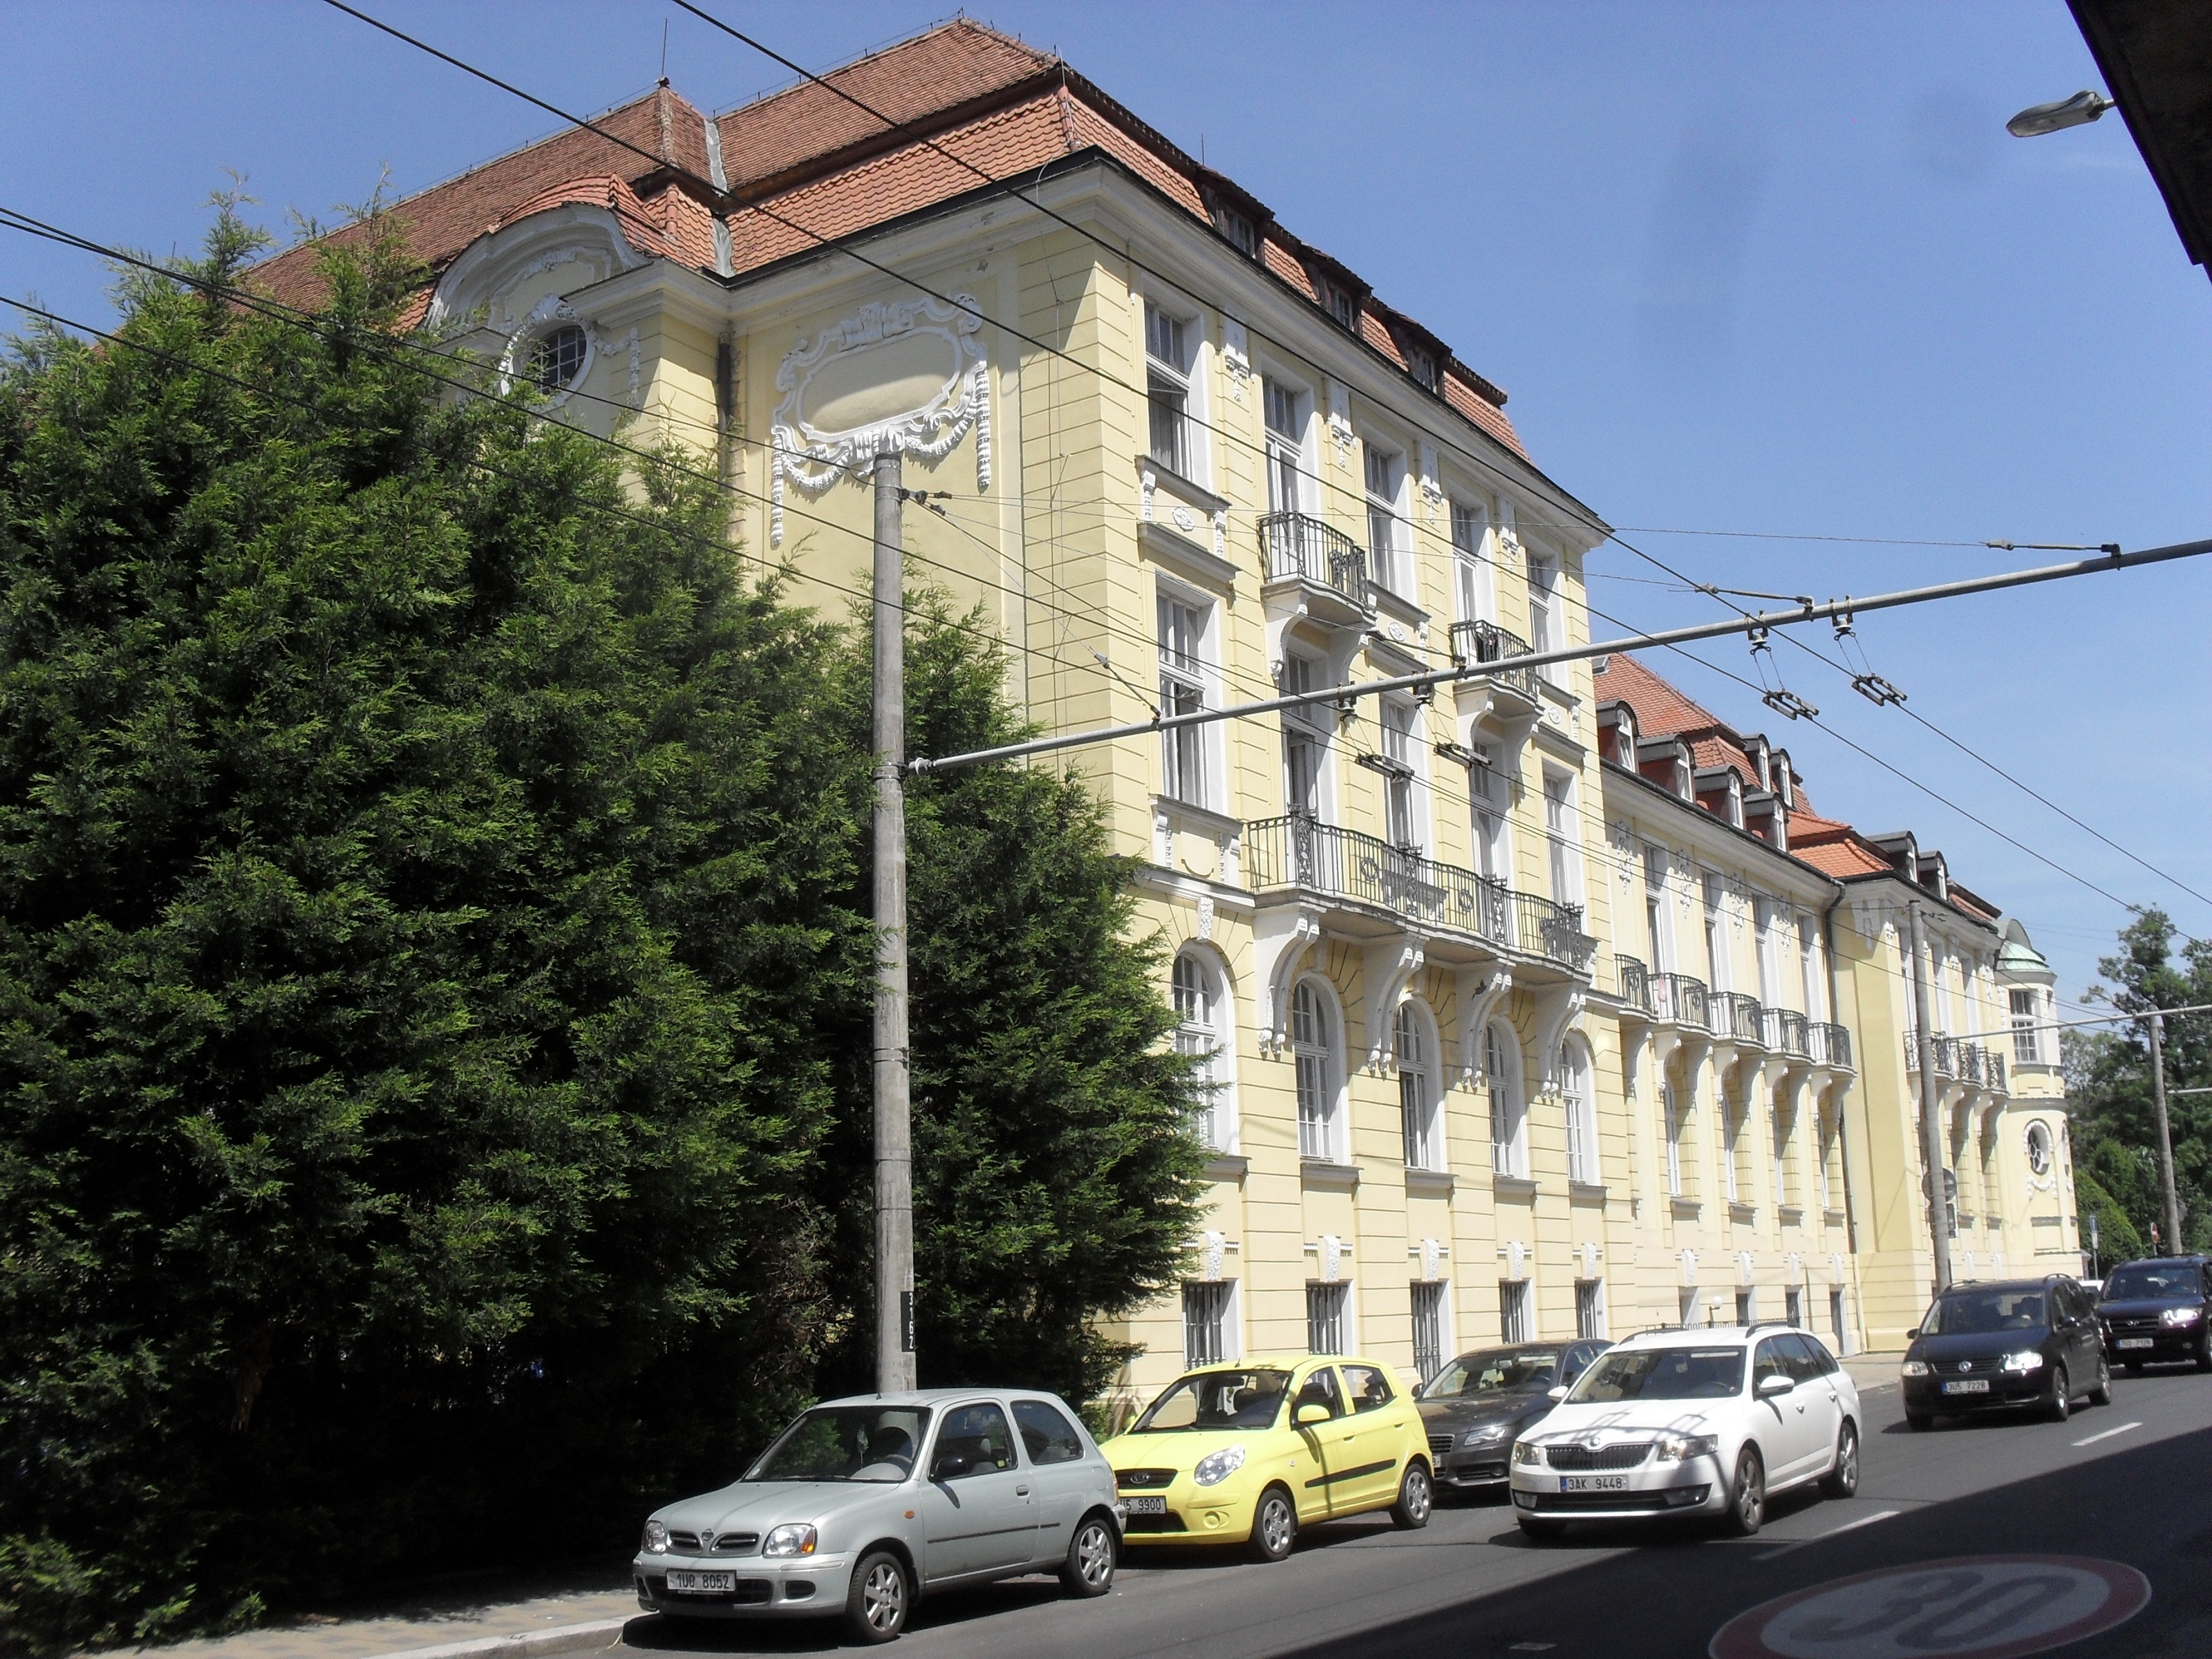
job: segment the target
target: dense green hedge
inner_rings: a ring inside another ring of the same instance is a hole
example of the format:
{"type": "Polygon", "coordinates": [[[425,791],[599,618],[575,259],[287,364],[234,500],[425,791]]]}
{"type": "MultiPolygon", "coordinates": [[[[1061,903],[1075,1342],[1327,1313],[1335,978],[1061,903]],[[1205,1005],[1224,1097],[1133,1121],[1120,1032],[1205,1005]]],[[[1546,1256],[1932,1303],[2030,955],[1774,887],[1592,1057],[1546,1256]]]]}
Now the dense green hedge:
{"type": "MultiPolygon", "coordinates": [[[[866,635],[738,578],[723,496],[675,460],[645,465],[493,400],[442,396],[389,330],[417,277],[388,235],[331,263],[331,309],[318,331],[264,319],[213,295],[254,245],[226,209],[191,282],[126,281],[120,344],[21,340],[0,376],[0,1644],[32,1650],[203,1632],[393,1574],[628,1549],[643,1505],[722,1479],[798,1401],[869,1376],[867,774],[866,635]]],[[[953,775],[916,790],[913,810],[920,1351],[925,1382],[996,1375],[1087,1393],[1117,1358],[1092,1327],[1172,1279],[1198,1191],[1188,1069],[1161,1049],[1171,1021],[1094,804],[1049,771],[953,775]]],[[[928,749],[1007,734],[998,653],[986,630],[923,605],[913,620],[914,744],[928,749]]]]}

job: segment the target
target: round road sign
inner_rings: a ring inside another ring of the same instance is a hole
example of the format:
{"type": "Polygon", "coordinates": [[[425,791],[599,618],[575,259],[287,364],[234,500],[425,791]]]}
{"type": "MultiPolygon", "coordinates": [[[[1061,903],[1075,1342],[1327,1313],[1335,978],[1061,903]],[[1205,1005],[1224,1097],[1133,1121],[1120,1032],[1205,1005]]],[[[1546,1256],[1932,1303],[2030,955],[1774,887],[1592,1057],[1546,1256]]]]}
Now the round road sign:
{"type": "Polygon", "coordinates": [[[1734,1618],[1716,1634],[1708,1650],[1712,1659],[2009,1659],[2056,1649],[2122,1624],[2141,1611],[2152,1596],[2148,1581],[2136,1569],[2111,1560],[2058,1555],[2000,1555],[1945,1559],[1883,1570],[1814,1586],[1765,1603],[1734,1618]]]}

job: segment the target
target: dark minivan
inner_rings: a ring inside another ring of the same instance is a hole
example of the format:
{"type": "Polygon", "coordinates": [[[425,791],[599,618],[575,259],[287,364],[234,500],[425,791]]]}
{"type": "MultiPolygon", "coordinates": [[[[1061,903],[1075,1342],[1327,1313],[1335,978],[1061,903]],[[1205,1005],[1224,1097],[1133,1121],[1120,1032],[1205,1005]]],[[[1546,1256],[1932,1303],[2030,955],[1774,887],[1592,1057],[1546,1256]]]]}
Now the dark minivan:
{"type": "Polygon", "coordinates": [[[2105,1282],[2098,1310],[2107,1350],[2131,1372],[2138,1372],[2145,1363],[2193,1363],[2199,1370],[2212,1370],[2212,1336],[2208,1336],[2208,1288],[2212,1288],[2212,1266],[2203,1255],[2139,1260],[2113,1269],[2105,1282]]]}
{"type": "Polygon", "coordinates": [[[2086,1394],[2093,1404],[2109,1404],[2111,1378],[2091,1295],[2071,1276],[2052,1275],[2043,1279],[1956,1284],[1936,1298],[1911,1339],[1900,1377],[1907,1423],[1915,1431],[1929,1428],[1936,1416],[1996,1409],[2039,1408],[2057,1420],[2065,1420],[2077,1395],[2086,1394]]]}
{"type": "Polygon", "coordinates": [[[1505,1490],[1513,1447],[1522,1434],[1547,1416],[1555,1403],[1550,1391],[1576,1381],[1593,1359],[1612,1345],[1605,1340],[1584,1339],[1568,1342],[1533,1342],[1465,1353],[1448,1363],[1420,1389],[1418,1397],[1439,1491],[1474,1492],[1487,1487],[1505,1490]]]}

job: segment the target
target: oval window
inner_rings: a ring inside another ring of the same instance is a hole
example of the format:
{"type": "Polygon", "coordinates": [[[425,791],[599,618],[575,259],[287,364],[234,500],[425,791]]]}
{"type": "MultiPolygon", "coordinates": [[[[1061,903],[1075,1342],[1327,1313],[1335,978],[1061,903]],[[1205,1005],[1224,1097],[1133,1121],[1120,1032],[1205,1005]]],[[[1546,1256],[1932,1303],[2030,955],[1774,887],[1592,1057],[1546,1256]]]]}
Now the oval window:
{"type": "Polygon", "coordinates": [[[529,343],[523,373],[541,392],[550,393],[567,388],[576,380],[583,366],[588,348],[583,328],[572,324],[554,328],[533,338],[529,343]]]}
{"type": "Polygon", "coordinates": [[[2039,1121],[2030,1125],[2027,1133],[2027,1153],[2032,1170],[2039,1176],[2049,1174],[2052,1163],[2052,1148],[2050,1133],[2046,1126],[2039,1121]]]}

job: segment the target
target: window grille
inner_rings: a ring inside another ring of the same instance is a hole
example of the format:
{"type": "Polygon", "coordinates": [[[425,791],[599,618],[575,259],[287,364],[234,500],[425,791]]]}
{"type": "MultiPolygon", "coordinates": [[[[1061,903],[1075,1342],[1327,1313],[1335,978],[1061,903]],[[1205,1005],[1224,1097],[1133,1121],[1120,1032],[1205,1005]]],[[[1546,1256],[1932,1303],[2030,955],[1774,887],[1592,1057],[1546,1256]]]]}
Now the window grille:
{"type": "Polygon", "coordinates": [[[1415,1371],[1425,1383],[1443,1368],[1445,1325],[1444,1320],[1446,1286],[1443,1282],[1414,1282],[1411,1286],[1412,1322],[1415,1371]]]}
{"type": "Polygon", "coordinates": [[[1194,1282],[1183,1285],[1182,1296],[1186,1368],[1219,1363],[1231,1357],[1228,1339],[1231,1285],[1226,1282],[1194,1282]]]}
{"type": "Polygon", "coordinates": [[[1577,1334],[1581,1339],[1601,1338],[1605,1335],[1604,1288],[1602,1280],[1585,1279],[1576,1282],[1577,1334]]]}
{"type": "Polygon", "coordinates": [[[1310,1353],[1338,1354],[1346,1352],[1346,1315],[1349,1288],[1346,1285],[1310,1282],[1305,1289],[1310,1353]]]}
{"type": "Polygon", "coordinates": [[[1529,1285],[1527,1280],[1507,1280],[1499,1282],[1500,1328],[1502,1341],[1509,1345],[1533,1340],[1529,1309],[1529,1285]]]}
{"type": "Polygon", "coordinates": [[[543,392],[550,394],[571,386],[581,370],[587,351],[587,338],[582,327],[564,324],[535,337],[529,343],[523,373],[543,392]]]}

